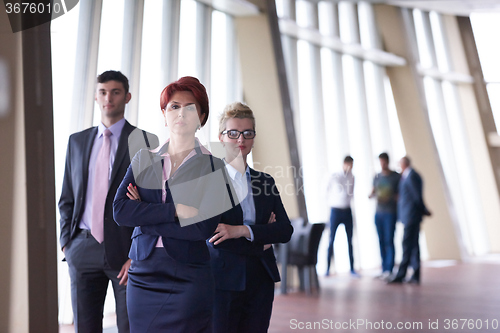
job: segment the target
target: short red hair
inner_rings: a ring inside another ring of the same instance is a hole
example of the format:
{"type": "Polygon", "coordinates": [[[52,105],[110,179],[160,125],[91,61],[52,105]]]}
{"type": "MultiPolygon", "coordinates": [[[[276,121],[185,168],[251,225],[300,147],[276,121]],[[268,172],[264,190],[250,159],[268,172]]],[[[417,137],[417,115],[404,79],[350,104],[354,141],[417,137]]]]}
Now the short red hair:
{"type": "Polygon", "coordinates": [[[205,114],[203,121],[201,122],[201,126],[204,126],[207,121],[209,114],[209,102],[207,93],[205,88],[200,82],[197,78],[189,76],[185,76],[174,82],[165,87],[160,96],[160,106],[162,110],[166,109],[167,105],[170,101],[172,97],[176,92],[181,91],[188,91],[192,93],[197,101],[201,108],[200,115],[205,114]]]}

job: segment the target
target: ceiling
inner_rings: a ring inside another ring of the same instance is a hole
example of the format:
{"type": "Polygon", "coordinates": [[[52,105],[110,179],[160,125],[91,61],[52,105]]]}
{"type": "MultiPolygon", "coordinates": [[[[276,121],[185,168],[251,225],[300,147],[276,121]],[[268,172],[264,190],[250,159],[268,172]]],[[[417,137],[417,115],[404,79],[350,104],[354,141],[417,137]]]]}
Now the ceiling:
{"type": "MultiPolygon", "coordinates": [[[[313,2],[326,1],[331,1],[335,2],[344,1],[354,1],[352,2],[367,1],[374,4],[383,3],[396,6],[412,8],[417,8],[428,11],[434,11],[445,14],[449,14],[463,16],[468,16],[473,12],[496,12],[500,13],[500,0],[304,0],[313,2]]],[[[255,15],[266,10],[266,0],[197,0],[212,6],[217,9],[235,16],[242,16],[255,15]]]]}
{"type": "Polygon", "coordinates": [[[375,2],[381,2],[396,6],[416,8],[422,9],[428,11],[434,11],[445,14],[450,14],[462,16],[468,16],[473,12],[490,12],[495,11],[500,13],[500,0],[385,0],[381,1],[372,1],[375,2]]]}

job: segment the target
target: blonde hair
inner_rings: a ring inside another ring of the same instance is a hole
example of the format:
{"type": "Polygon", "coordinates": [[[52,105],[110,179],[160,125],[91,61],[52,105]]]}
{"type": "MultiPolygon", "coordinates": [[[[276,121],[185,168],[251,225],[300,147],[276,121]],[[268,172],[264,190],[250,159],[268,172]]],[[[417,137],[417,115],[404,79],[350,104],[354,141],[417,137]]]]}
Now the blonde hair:
{"type": "Polygon", "coordinates": [[[249,107],[249,106],[243,103],[239,102],[234,102],[227,105],[220,116],[219,123],[219,133],[222,133],[226,128],[226,124],[227,120],[235,118],[242,119],[252,119],[253,130],[255,130],[255,120],[253,112],[249,107]]]}

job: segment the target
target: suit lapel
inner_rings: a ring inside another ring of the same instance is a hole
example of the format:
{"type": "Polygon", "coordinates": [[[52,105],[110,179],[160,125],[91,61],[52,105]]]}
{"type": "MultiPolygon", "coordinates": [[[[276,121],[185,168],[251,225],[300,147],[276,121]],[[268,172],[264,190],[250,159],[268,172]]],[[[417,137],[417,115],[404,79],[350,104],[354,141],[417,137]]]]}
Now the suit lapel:
{"type": "MultiPolygon", "coordinates": [[[[128,156],[128,140],[129,134],[136,128],[127,121],[126,120],[121,133],[116,153],[109,184],[112,184],[122,164],[124,159],[128,156]]],[[[130,164],[130,156],[128,162],[130,164]]]]}
{"type": "Polygon", "coordinates": [[[254,202],[256,215],[256,219],[255,224],[262,224],[268,221],[262,222],[264,221],[263,216],[264,210],[263,208],[265,200],[265,190],[270,190],[263,188],[262,183],[260,179],[260,172],[255,171],[254,169],[250,168],[251,181],[251,185],[254,202]]]}
{"type": "Polygon", "coordinates": [[[405,179],[405,185],[409,191],[411,191],[412,183],[411,178],[413,175],[413,169],[411,170],[410,171],[405,179]]]}
{"type": "Polygon", "coordinates": [[[413,170],[409,170],[411,171],[406,175],[406,177],[401,179],[400,184],[400,190],[404,189],[407,184],[408,181],[410,177],[412,172],[413,172],[413,170]]]}
{"type": "Polygon", "coordinates": [[[84,190],[83,196],[87,195],[86,194],[87,187],[88,181],[88,174],[90,157],[94,141],[97,134],[97,127],[95,127],[90,130],[85,142],[85,144],[83,152],[83,164],[82,162],[83,168],[82,173],[83,177],[82,178],[82,182],[84,190]]]}
{"type": "Polygon", "coordinates": [[[419,186],[417,184],[417,178],[418,176],[414,170],[412,169],[408,175],[408,177],[407,177],[409,182],[407,186],[408,186],[408,190],[411,194],[413,201],[417,203],[420,201],[420,196],[418,188],[415,186],[419,186]]]}

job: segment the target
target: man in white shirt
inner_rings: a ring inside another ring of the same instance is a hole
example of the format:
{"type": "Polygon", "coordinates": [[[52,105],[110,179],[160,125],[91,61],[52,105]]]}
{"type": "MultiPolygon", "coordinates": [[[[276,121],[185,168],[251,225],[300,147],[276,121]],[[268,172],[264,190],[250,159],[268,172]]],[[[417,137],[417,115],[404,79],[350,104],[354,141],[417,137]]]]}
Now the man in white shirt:
{"type": "Polygon", "coordinates": [[[354,177],[352,173],[353,159],[351,156],[346,156],[343,165],[343,172],[335,173],[331,176],[327,186],[327,196],[328,202],[331,208],[330,225],[330,237],[327,258],[327,267],[326,276],[329,276],[331,260],[333,256],[333,244],[337,228],[340,224],[344,224],[347,236],[350,262],[350,272],[353,277],[358,277],[358,275],[354,269],[354,262],[352,241],[353,229],[353,221],[351,207],[351,200],[353,196],[354,181],[354,177]]]}

